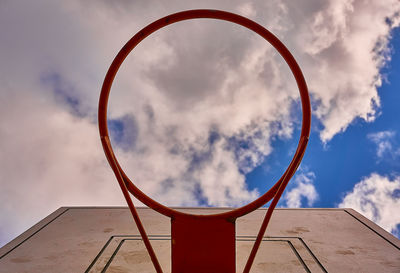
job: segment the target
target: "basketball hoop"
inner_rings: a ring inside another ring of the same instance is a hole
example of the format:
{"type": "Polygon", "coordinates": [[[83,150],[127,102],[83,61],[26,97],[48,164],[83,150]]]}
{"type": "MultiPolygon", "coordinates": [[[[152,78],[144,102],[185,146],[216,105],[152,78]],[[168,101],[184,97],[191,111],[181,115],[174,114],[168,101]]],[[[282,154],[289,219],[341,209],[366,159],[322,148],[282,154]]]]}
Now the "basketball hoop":
{"type": "Polygon", "coordinates": [[[162,214],[171,218],[172,273],[185,272],[224,272],[235,273],[235,219],[253,211],[272,200],[268,209],[245,267],[244,272],[249,272],[259,246],[273,211],[286,186],[300,164],[306,148],[310,131],[311,119],[311,110],[307,86],[300,68],[292,55],[282,42],[269,31],[257,23],[239,15],[219,10],[189,10],[172,14],[162,18],[148,25],[132,37],[119,52],[113,61],[105,77],[100,95],[98,116],[99,122],[99,131],[104,151],[110,165],[114,172],[155,268],[158,273],[163,272],[128,192],[133,194],[136,198],[149,207],[162,214]],[[266,40],[277,50],[287,63],[293,74],[299,89],[302,106],[302,127],[298,146],[291,162],[281,178],[265,193],[260,197],[247,205],[222,213],[210,215],[200,215],[183,213],[163,205],[152,199],[135,186],[122,169],[114,154],[109,138],[107,123],[107,108],[109,95],[113,81],[121,65],[130,52],[143,40],[152,33],[168,25],[181,21],[200,18],[215,19],[227,21],[238,24],[258,34],[266,40]]]}

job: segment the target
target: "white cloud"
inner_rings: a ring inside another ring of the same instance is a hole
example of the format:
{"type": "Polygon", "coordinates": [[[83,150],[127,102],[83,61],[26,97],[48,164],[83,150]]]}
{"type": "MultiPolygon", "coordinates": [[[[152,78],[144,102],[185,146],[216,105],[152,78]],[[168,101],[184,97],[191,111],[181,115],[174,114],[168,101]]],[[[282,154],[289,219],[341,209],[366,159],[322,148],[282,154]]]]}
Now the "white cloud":
{"type": "Polygon", "coordinates": [[[1,141],[0,146],[0,160],[1,170],[0,174],[2,207],[0,211],[2,220],[0,224],[0,231],[7,232],[7,240],[23,231],[27,224],[32,224],[59,207],[69,205],[99,205],[103,204],[118,205],[123,204],[118,191],[113,182],[113,178],[101,150],[96,125],[86,119],[76,118],[52,105],[42,98],[29,93],[24,94],[22,99],[16,91],[7,95],[7,104],[3,104],[0,110],[0,115],[3,116],[0,134],[1,141]],[[25,118],[20,118],[21,113],[25,118]]]}
{"type": "Polygon", "coordinates": [[[381,76],[378,71],[389,58],[387,44],[389,40],[391,27],[384,21],[390,17],[395,27],[399,24],[399,16],[398,12],[400,3],[396,1],[381,2],[377,1],[345,1],[329,1],[326,8],[316,11],[302,28],[309,30],[298,38],[298,42],[303,44],[304,51],[310,54],[304,57],[306,75],[312,93],[320,103],[315,112],[316,116],[321,119],[324,127],[320,134],[322,141],[328,141],[336,134],[345,130],[354,119],[358,117],[372,122],[377,114],[377,109],[380,105],[380,99],[376,90],[381,84],[381,76]],[[365,22],[375,22],[373,27],[365,22]]]}
{"type": "MultiPolygon", "coordinates": [[[[74,1],[58,2],[41,0],[33,2],[5,1],[0,6],[0,31],[2,38],[0,45],[0,95],[1,183],[0,198],[8,205],[0,207],[0,216],[8,219],[0,229],[9,238],[61,205],[88,204],[122,204],[123,200],[103,154],[98,139],[95,119],[99,92],[104,75],[114,56],[125,42],[143,26],[169,13],[190,8],[215,8],[241,13],[260,23],[276,34],[294,54],[303,70],[312,94],[319,102],[316,113],[325,127],[320,134],[325,142],[346,128],[356,117],[372,120],[380,100],[375,90],[380,83],[379,69],[387,58],[387,45],[391,28],[399,24],[395,14],[400,9],[398,1],[373,2],[359,1],[262,1],[258,2],[228,1],[170,1],[167,6],[149,1],[74,1]],[[391,27],[384,22],[389,17],[393,22],[391,27]]],[[[297,90],[291,73],[279,56],[264,40],[238,26],[212,20],[196,20],[174,25],[156,33],[141,43],[127,59],[117,77],[110,99],[110,118],[115,120],[114,137],[117,155],[128,174],[147,194],[168,205],[197,205],[203,201],[211,205],[240,205],[256,197],[259,192],[246,189],[245,174],[261,163],[272,151],[271,138],[289,138],[298,122],[291,108],[298,100],[297,90]]],[[[309,200],[313,200],[313,188],[303,180],[300,184],[308,194],[309,200]]]]}
{"type": "Polygon", "coordinates": [[[239,12],[242,16],[249,17],[255,17],[257,13],[253,5],[254,4],[250,2],[246,2],[241,5],[240,4],[237,8],[238,14],[239,12]]]}
{"type": "Polygon", "coordinates": [[[359,212],[385,229],[389,232],[396,234],[400,233],[397,227],[400,223],[400,214],[398,213],[400,206],[400,176],[395,176],[391,178],[387,176],[382,176],[376,173],[372,173],[369,177],[364,178],[354,186],[353,190],[345,195],[342,201],[338,206],[342,208],[352,208],[359,212]]]}
{"type": "Polygon", "coordinates": [[[369,140],[376,144],[376,154],[379,159],[382,159],[386,156],[390,156],[391,159],[393,159],[400,155],[400,148],[395,146],[398,146],[394,144],[396,132],[394,131],[379,131],[381,132],[371,133],[366,136],[369,140]]]}
{"type": "Polygon", "coordinates": [[[298,208],[302,207],[302,200],[307,200],[307,206],[313,206],[314,202],[318,200],[318,194],[316,190],[314,185],[315,175],[313,172],[308,172],[306,173],[300,173],[295,175],[294,180],[294,188],[288,189],[284,195],[284,199],[287,207],[292,208],[298,208]]]}

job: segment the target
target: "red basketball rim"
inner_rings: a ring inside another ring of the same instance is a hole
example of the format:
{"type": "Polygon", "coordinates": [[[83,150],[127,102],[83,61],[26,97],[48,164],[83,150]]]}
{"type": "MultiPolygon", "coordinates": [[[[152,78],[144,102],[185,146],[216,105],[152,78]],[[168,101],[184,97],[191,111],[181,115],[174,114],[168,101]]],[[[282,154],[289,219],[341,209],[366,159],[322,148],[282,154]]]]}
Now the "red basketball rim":
{"type": "MultiPolygon", "coordinates": [[[[242,16],[224,11],[203,9],[205,10],[190,10],[176,13],[162,18],[150,24],[141,30],[130,39],[119,52],[113,61],[105,77],[100,95],[98,117],[100,135],[102,139],[109,138],[107,123],[107,108],[111,87],[114,79],[122,63],[129,54],[141,41],[154,32],[168,25],[185,20],[205,18],[210,19],[215,19],[232,22],[242,26],[258,34],[266,40],[277,50],[287,63],[295,78],[300,94],[302,109],[302,128],[297,148],[292,160],[281,178],[277,181],[273,187],[257,199],[248,204],[224,213],[205,215],[189,214],[178,211],[163,205],[152,199],[135,186],[122,169],[116,158],[114,159],[118,169],[123,177],[128,190],[139,200],[146,205],[162,214],[173,218],[179,215],[198,217],[213,217],[235,219],[257,209],[272,199],[284,178],[292,176],[297,168],[289,168],[293,165],[297,167],[300,163],[302,156],[295,156],[304,154],[307,145],[303,140],[309,137],[311,122],[311,109],[307,86],[301,70],[299,66],[290,52],[280,40],[265,28],[253,21],[242,16]]],[[[111,145],[104,145],[106,155],[110,162],[109,154],[114,154],[111,145]]]]}

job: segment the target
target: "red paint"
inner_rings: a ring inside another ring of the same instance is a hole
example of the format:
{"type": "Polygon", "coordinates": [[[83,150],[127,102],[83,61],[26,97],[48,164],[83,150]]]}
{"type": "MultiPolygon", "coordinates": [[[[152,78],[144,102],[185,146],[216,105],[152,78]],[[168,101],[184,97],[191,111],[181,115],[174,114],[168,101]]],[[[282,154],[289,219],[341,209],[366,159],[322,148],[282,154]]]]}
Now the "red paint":
{"type": "Polygon", "coordinates": [[[207,218],[188,216],[179,216],[171,220],[172,256],[172,272],[190,272],[194,273],[215,272],[235,272],[235,223],[221,218],[207,218]]]}

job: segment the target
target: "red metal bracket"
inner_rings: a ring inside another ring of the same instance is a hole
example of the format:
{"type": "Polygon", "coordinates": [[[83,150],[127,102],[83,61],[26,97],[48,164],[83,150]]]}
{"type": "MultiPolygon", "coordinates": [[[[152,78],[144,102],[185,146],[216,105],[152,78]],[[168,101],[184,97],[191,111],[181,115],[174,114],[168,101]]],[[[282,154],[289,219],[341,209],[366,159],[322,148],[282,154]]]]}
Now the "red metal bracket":
{"type": "Polygon", "coordinates": [[[179,216],[171,220],[172,260],[172,272],[191,272],[195,273],[214,272],[226,272],[235,273],[235,223],[219,218],[205,218],[189,216],[179,216]]]}

